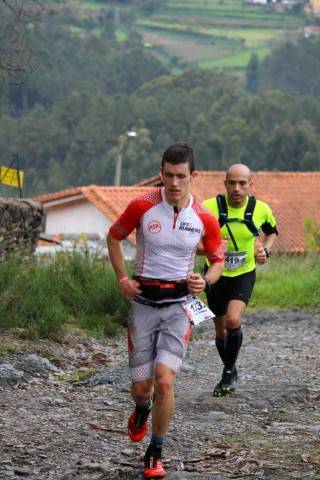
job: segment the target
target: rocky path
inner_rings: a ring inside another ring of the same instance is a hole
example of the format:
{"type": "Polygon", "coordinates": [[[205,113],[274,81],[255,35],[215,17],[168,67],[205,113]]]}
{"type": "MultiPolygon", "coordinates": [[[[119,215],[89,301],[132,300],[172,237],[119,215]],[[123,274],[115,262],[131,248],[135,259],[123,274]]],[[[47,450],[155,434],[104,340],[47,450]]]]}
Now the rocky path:
{"type": "MultiPolygon", "coordinates": [[[[187,356],[176,383],[176,409],[164,450],[168,479],[222,480],[231,478],[252,479],[320,479],[320,358],[319,349],[320,313],[294,312],[247,314],[244,325],[244,342],[239,361],[240,382],[236,394],[222,398],[212,398],[212,390],[221,373],[221,365],[213,343],[213,330],[210,324],[198,327],[194,332],[187,356]]],[[[132,407],[129,390],[130,385],[126,357],[126,341],[124,336],[101,343],[75,334],[67,334],[60,345],[44,341],[36,344],[20,340],[2,331],[0,345],[0,479],[65,480],[141,479],[141,459],[147,444],[147,439],[140,444],[132,444],[126,435],[126,422],[132,407]]]]}

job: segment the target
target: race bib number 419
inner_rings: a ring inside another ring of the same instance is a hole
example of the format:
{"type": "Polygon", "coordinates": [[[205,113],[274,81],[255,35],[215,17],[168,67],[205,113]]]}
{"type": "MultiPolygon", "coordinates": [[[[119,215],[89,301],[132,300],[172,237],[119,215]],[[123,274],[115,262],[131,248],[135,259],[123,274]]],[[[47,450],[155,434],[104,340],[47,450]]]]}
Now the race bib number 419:
{"type": "Polygon", "coordinates": [[[230,271],[236,270],[245,264],[247,257],[247,253],[245,252],[227,252],[225,255],[225,268],[230,271]]]}
{"type": "Polygon", "coordinates": [[[197,325],[207,320],[211,319],[215,317],[214,313],[200,300],[196,297],[192,297],[191,300],[188,300],[182,305],[190,321],[193,325],[197,325]]]}

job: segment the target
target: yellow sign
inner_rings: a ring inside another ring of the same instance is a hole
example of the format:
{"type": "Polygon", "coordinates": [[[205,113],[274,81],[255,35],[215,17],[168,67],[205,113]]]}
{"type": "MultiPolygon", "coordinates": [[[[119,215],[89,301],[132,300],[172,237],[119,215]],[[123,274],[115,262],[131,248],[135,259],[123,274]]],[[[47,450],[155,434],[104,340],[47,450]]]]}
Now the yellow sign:
{"type": "Polygon", "coordinates": [[[0,167],[0,183],[14,187],[18,188],[20,187],[21,188],[23,184],[24,175],[24,171],[19,170],[6,167],[0,167]]]}

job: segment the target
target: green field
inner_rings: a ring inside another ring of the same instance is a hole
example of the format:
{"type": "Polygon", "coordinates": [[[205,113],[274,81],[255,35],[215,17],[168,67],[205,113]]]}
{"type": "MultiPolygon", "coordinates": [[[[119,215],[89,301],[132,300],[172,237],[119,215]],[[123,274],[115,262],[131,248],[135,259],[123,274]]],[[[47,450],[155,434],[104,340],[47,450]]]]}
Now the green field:
{"type": "MultiPolygon", "coordinates": [[[[227,70],[242,74],[251,56],[255,52],[261,59],[267,54],[274,43],[288,37],[295,37],[305,22],[304,13],[295,13],[291,11],[277,12],[266,6],[259,6],[247,5],[241,0],[163,0],[152,15],[143,15],[142,10],[132,4],[124,4],[120,2],[114,2],[107,8],[116,8],[118,13],[116,32],[116,37],[119,42],[126,41],[131,30],[136,30],[142,35],[145,47],[153,51],[158,58],[170,69],[172,73],[177,73],[185,68],[188,64],[206,69],[227,70]],[[124,19],[128,12],[134,15],[134,23],[129,26],[125,20],[121,21],[121,12],[124,19]]],[[[106,7],[104,3],[87,0],[80,5],[83,12],[106,7]]]]}
{"type": "Polygon", "coordinates": [[[157,49],[162,48],[162,56],[179,58],[185,62],[189,62],[202,68],[217,69],[239,69],[243,71],[253,53],[257,53],[260,58],[266,55],[274,41],[297,34],[297,30],[304,24],[304,15],[290,12],[278,13],[261,6],[247,6],[240,0],[206,0],[176,1],[163,1],[159,10],[153,15],[147,18],[137,18],[135,25],[144,38],[147,47],[157,49]]]}

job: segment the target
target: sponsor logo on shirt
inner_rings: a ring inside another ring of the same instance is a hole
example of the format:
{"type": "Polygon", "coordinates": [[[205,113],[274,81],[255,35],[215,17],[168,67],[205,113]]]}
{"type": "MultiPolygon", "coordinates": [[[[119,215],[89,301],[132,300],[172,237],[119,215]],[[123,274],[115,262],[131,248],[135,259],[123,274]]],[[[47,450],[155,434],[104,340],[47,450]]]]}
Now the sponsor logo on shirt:
{"type": "Polygon", "coordinates": [[[161,225],[159,221],[155,220],[151,221],[150,221],[148,225],[148,231],[152,234],[156,234],[160,232],[161,230],[161,225]]]}
{"type": "Polygon", "coordinates": [[[186,231],[193,233],[201,233],[201,229],[193,227],[191,223],[189,222],[181,222],[179,228],[179,230],[186,231]]]}

